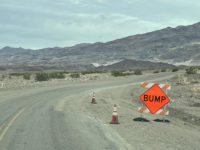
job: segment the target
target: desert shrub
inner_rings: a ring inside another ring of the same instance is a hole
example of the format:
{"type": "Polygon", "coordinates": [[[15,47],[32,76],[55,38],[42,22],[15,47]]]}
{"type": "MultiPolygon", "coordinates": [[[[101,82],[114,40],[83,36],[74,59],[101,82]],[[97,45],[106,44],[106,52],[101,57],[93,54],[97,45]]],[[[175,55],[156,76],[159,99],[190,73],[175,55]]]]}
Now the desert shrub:
{"type": "Polygon", "coordinates": [[[191,67],[186,69],[186,74],[196,74],[197,72],[196,68],[195,67],[191,67]]]}
{"type": "Polygon", "coordinates": [[[40,73],[36,73],[35,80],[38,81],[48,81],[49,80],[49,76],[48,73],[42,73],[44,72],[40,73]]]}
{"type": "Polygon", "coordinates": [[[5,79],[7,77],[4,75],[2,75],[2,79],[5,79]]]}
{"type": "Polygon", "coordinates": [[[69,75],[71,76],[69,77],[74,78],[80,78],[80,74],[78,73],[73,73],[69,75]]]}
{"type": "Polygon", "coordinates": [[[166,69],[161,69],[161,72],[166,72],[166,69]]]}
{"type": "Polygon", "coordinates": [[[65,78],[65,74],[61,72],[59,73],[57,73],[56,78],[59,79],[64,79],[65,78]]]}
{"type": "Polygon", "coordinates": [[[122,76],[127,76],[135,74],[130,72],[126,72],[122,74],[124,75],[122,76]]]}
{"type": "Polygon", "coordinates": [[[80,73],[83,75],[96,73],[93,71],[84,71],[80,73]]]}
{"type": "Polygon", "coordinates": [[[49,78],[56,78],[57,74],[58,73],[53,72],[52,73],[48,73],[49,78]]]}
{"type": "Polygon", "coordinates": [[[5,75],[1,75],[0,81],[3,81],[5,79],[5,75]]]}
{"type": "Polygon", "coordinates": [[[64,72],[51,72],[53,73],[49,73],[49,78],[52,79],[64,79],[65,77],[64,72]]]}
{"type": "Polygon", "coordinates": [[[68,71],[64,71],[61,73],[68,74],[70,73],[68,71]]]}
{"type": "Polygon", "coordinates": [[[176,72],[180,69],[177,68],[174,68],[173,67],[172,72],[176,72]]]}
{"type": "Polygon", "coordinates": [[[157,70],[153,71],[153,73],[160,73],[158,72],[160,71],[157,70]]]}
{"type": "Polygon", "coordinates": [[[13,76],[23,76],[25,74],[23,73],[11,73],[8,75],[13,76]]]}
{"type": "Polygon", "coordinates": [[[103,71],[93,70],[87,70],[89,71],[84,71],[80,73],[83,75],[88,74],[99,73],[103,73],[103,71]]]}
{"type": "Polygon", "coordinates": [[[139,70],[138,69],[135,73],[129,72],[125,71],[127,72],[123,71],[118,71],[114,70],[116,71],[111,71],[111,75],[115,77],[122,76],[127,76],[135,74],[140,75],[138,74],[142,74],[143,73],[139,70]]]}
{"type": "Polygon", "coordinates": [[[65,74],[60,72],[61,73],[57,73],[56,78],[59,79],[64,79],[65,78],[65,74]]]}
{"type": "Polygon", "coordinates": [[[24,73],[23,75],[23,79],[28,80],[30,80],[31,74],[29,73],[24,73]]]}
{"type": "Polygon", "coordinates": [[[134,73],[136,75],[142,75],[142,71],[140,70],[135,70],[134,73]]]}
{"type": "Polygon", "coordinates": [[[17,77],[22,76],[24,78],[22,79],[29,80],[30,80],[31,74],[29,73],[10,73],[9,75],[9,79],[13,78],[12,77],[12,76],[16,76],[17,77]]]}
{"type": "Polygon", "coordinates": [[[111,75],[115,77],[121,76],[125,76],[123,73],[123,71],[111,71],[111,75]]]}

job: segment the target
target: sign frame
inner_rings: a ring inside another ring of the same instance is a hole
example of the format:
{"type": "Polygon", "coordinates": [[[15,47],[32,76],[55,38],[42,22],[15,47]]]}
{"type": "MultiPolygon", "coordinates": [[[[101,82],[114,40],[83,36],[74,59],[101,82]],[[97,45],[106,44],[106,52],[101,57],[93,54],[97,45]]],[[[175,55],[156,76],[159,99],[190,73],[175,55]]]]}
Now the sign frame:
{"type": "Polygon", "coordinates": [[[170,100],[169,98],[165,93],[160,87],[159,84],[155,83],[157,84],[155,84],[147,90],[141,95],[140,94],[140,99],[143,103],[149,110],[152,114],[154,114],[162,108],[167,104],[171,101],[170,100]],[[148,95],[149,93],[153,93],[155,95],[149,95],[149,98],[148,95]],[[159,102],[160,104],[155,104],[157,101],[157,103],[159,102]],[[146,102],[144,101],[150,101],[148,102],[144,103],[146,102]],[[153,104],[155,106],[152,106],[153,104]],[[154,100],[155,102],[153,102],[154,100]],[[150,105],[151,103],[152,105],[150,105]],[[161,100],[161,103],[160,102],[161,100]]]}

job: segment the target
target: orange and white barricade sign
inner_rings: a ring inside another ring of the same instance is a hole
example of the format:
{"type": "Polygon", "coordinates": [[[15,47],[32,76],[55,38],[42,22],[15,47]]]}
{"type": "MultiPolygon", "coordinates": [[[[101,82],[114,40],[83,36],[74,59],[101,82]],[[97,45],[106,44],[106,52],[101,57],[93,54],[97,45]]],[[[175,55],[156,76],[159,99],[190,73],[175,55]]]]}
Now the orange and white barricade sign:
{"type": "MultiPolygon", "coordinates": [[[[147,113],[151,114],[151,113],[147,107],[138,107],[138,112],[143,113],[147,113]]],[[[164,109],[160,109],[154,114],[163,115],[169,115],[169,111],[164,109]]]]}
{"type": "MultiPolygon", "coordinates": [[[[150,88],[156,83],[142,82],[141,82],[141,87],[146,88],[150,88]]],[[[159,84],[159,87],[163,90],[170,90],[171,88],[170,84],[159,84]]]]}
{"type": "Polygon", "coordinates": [[[170,100],[167,95],[167,90],[170,90],[171,88],[170,84],[162,84],[146,82],[142,82],[140,87],[147,88],[149,89],[143,93],[140,97],[140,100],[143,102],[143,106],[138,108],[138,112],[143,113],[157,114],[162,115],[168,115],[169,113],[168,109],[167,111],[165,105],[170,102],[170,100]],[[164,89],[165,91],[165,92],[163,91],[164,89]]]}

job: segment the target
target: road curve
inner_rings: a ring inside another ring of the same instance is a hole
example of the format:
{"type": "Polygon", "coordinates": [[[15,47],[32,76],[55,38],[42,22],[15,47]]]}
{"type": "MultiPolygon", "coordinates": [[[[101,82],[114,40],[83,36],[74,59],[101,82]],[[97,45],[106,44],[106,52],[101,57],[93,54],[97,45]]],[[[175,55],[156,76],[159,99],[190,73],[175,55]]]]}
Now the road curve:
{"type": "Polygon", "coordinates": [[[0,93],[0,150],[100,150],[107,149],[111,150],[124,149],[128,149],[125,144],[122,143],[118,137],[113,134],[108,132],[97,120],[86,115],[75,112],[64,113],[60,111],[56,111],[55,107],[58,102],[66,97],[76,95],[74,94],[94,89],[107,88],[115,86],[121,86],[129,84],[138,84],[143,81],[158,80],[168,78],[174,75],[173,73],[166,73],[163,74],[135,76],[111,81],[98,81],[94,82],[62,86],[56,86],[22,90],[2,91],[0,93]]]}

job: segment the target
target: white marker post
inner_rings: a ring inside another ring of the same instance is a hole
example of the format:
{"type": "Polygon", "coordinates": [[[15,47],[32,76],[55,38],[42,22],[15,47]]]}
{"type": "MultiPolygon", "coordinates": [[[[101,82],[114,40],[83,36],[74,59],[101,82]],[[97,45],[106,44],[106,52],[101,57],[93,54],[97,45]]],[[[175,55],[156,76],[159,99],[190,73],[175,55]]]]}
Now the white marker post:
{"type": "Polygon", "coordinates": [[[2,81],[1,86],[2,89],[4,87],[4,83],[2,81]]]}
{"type": "Polygon", "coordinates": [[[181,76],[179,72],[178,74],[178,81],[180,85],[181,83],[181,76]]]}

